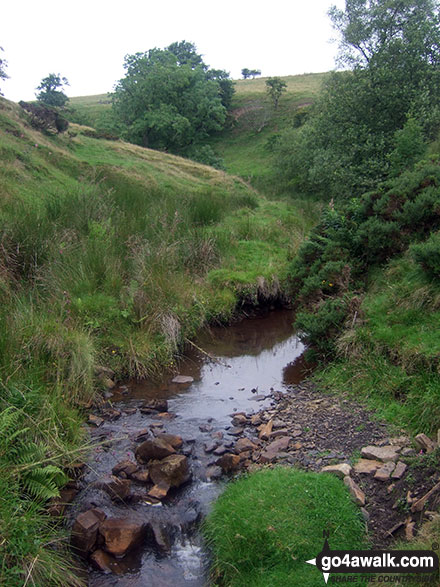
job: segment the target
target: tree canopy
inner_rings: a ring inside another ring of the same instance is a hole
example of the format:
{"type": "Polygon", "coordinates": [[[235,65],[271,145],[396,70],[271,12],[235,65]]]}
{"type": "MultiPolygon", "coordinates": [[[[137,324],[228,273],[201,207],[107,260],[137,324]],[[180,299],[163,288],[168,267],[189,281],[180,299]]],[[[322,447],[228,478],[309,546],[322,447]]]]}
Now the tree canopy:
{"type": "Polygon", "coordinates": [[[211,134],[223,128],[233,92],[233,84],[224,70],[210,70],[192,43],[182,41],[173,43],[164,49],[154,48],[142,53],[126,56],[124,64],[126,75],[116,85],[113,97],[113,110],[124,128],[123,135],[130,141],[143,146],[179,152],[190,145],[204,140],[211,134]]]}
{"type": "Polygon", "coordinates": [[[335,197],[355,195],[372,188],[391,171],[391,155],[402,135],[397,134],[411,119],[413,127],[416,121],[425,141],[436,135],[440,126],[440,36],[439,3],[433,0],[346,0],[345,11],[334,7],[328,13],[341,37],[339,62],[351,69],[332,74],[325,85],[312,115],[301,129],[288,132],[280,138],[278,145],[278,166],[285,178],[298,188],[335,197]]]}
{"type": "MultiPolygon", "coordinates": [[[[8,79],[9,76],[7,75],[6,70],[7,65],[7,61],[3,59],[0,56],[0,80],[3,80],[8,79]]],[[[0,52],[2,52],[4,51],[2,47],[0,47],[0,52]]],[[[0,96],[2,96],[3,95],[0,88],[0,96]]]]}
{"type": "Polygon", "coordinates": [[[69,84],[67,78],[63,77],[59,74],[50,73],[47,77],[43,78],[40,84],[37,88],[39,92],[36,96],[38,101],[48,106],[59,107],[64,107],[69,99],[62,89],[60,89],[69,84]]]}
{"type": "Polygon", "coordinates": [[[287,89],[287,85],[281,78],[277,77],[271,77],[266,80],[266,89],[268,94],[272,100],[275,109],[277,109],[280,97],[287,89]]]}

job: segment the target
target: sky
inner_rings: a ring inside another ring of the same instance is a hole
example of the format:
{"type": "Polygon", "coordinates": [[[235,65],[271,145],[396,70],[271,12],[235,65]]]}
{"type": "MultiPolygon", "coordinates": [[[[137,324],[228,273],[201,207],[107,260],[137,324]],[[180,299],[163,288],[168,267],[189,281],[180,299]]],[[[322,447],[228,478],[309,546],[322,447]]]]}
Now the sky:
{"type": "Polygon", "coordinates": [[[116,82],[124,76],[123,62],[125,55],[145,51],[154,47],[163,48],[175,41],[187,40],[194,43],[208,65],[229,71],[234,79],[238,79],[242,68],[260,69],[263,76],[280,76],[327,71],[334,68],[338,44],[330,40],[336,36],[326,12],[333,3],[344,8],[345,0],[210,0],[104,0],[78,0],[71,2],[60,0],[21,0],[7,3],[1,9],[0,45],[4,50],[1,56],[8,61],[7,72],[11,79],[1,82],[0,89],[6,98],[14,101],[35,99],[35,87],[50,73],[59,73],[70,81],[70,86],[64,91],[71,97],[111,92],[116,82]]]}

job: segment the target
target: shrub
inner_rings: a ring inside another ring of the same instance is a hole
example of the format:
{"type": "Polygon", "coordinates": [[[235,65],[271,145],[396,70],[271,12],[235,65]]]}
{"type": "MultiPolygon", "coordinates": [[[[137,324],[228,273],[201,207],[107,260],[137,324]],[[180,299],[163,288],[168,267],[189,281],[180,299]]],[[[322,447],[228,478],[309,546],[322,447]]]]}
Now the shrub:
{"type": "Polygon", "coordinates": [[[440,232],[436,232],[429,237],[425,242],[412,245],[410,249],[414,259],[430,277],[440,278],[440,232]]]}

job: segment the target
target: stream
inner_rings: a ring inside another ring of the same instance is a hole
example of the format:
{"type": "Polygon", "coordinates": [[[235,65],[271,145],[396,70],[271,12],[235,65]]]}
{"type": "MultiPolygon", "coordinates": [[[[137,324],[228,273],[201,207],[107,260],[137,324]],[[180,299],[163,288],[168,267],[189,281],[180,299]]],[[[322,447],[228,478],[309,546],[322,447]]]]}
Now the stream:
{"type": "Polygon", "coordinates": [[[81,482],[82,488],[72,508],[71,517],[90,508],[101,508],[108,517],[124,518],[128,515],[137,520],[157,524],[162,538],[161,549],[144,541],[140,547],[131,551],[121,559],[115,559],[110,572],[106,574],[90,567],[88,578],[90,587],[110,586],[151,587],[187,586],[200,587],[207,584],[207,557],[197,526],[227,482],[227,477],[211,478],[206,473],[218,458],[204,449],[216,439],[228,449],[235,441],[231,416],[240,412],[251,414],[271,405],[271,392],[285,390],[289,385],[299,383],[308,372],[303,357],[304,347],[292,330],[293,313],[287,310],[274,310],[262,316],[245,319],[228,327],[212,327],[201,333],[195,342],[198,348],[190,346],[179,364],[178,374],[193,378],[192,383],[171,383],[176,373],[165,373],[161,381],[128,381],[114,388],[109,399],[113,407],[122,413],[117,419],[106,419],[102,425],[90,430],[93,441],[105,442],[94,449],[87,464],[87,471],[81,482]],[[145,485],[133,484],[133,492],[138,495],[128,503],[112,501],[106,492],[97,487],[98,480],[110,473],[116,464],[125,460],[135,461],[134,450],[139,442],[134,440],[144,429],[182,436],[184,443],[179,453],[188,456],[192,477],[189,482],[169,493],[162,503],[150,503],[142,497],[146,495],[145,485]],[[150,399],[168,400],[168,417],[157,418],[157,413],[145,414],[138,409],[150,399]]]}

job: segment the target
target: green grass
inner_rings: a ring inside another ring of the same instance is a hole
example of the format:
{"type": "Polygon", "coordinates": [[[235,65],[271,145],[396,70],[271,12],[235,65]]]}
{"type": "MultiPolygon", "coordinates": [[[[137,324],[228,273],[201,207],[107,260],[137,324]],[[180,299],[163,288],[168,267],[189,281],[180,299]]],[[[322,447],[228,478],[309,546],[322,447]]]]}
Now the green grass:
{"type": "Polygon", "coordinates": [[[359,510],[352,501],[343,482],[333,476],[302,472],[291,468],[278,467],[259,471],[229,484],[216,503],[204,526],[204,534],[213,554],[212,583],[234,587],[283,587],[287,585],[310,587],[321,586],[323,582],[322,574],[314,567],[304,562],[317,557],[323,546],[323,530],[331,532],[329,542],[332,549],[352,549],[365,547],[366,541],[359,510]]]}
{"type": "Polygon", "coordinates": [[[341,360],[326,367],[318,376],[320,380],[331,388],[349,390],[354,396],[367,398],[369,405],[398,426],[406,427],[415,433],[421,432],[430,433],[437,432],[440,415],[440,376],[438,370],[438,362],[440,355],[440,343],[438,333],[440,317],[440,283],[430,279],[407,253],[402,257],[394,260],[383,270],[377,270],[370,279],[371,284],[360,309],[361,323],[357,328],[344,330],[336,342],[341,360]]]}
{"type": "Polygon", "coordinates": [[[287,263],[315,219],[318,205],[267,200],[241,179],[185,159],[142,148],[119,141],[101,140],[90,128],[72,124],[64,135],[50,136],[33,130],[20,107],[0,98],[0,296],[0,504],[0,583],[13,587],[25,584],[43,586],[80,583],[70,575],[65,536],[44,512],[47,500],[64,484],[69,463],[78,458],[78,447],[82,447],[82,407],[92,402],[101,385],[94,374],[96,365],[110,366],[118,376],[155,376],[180,353],[185,339],[209,322],[230,320],[244,300],[260,303],[282,296],[287,263]]]}

